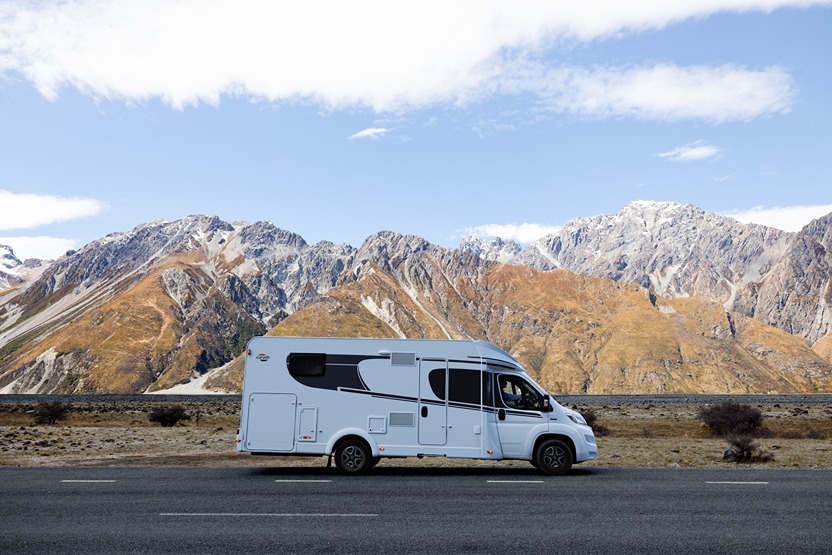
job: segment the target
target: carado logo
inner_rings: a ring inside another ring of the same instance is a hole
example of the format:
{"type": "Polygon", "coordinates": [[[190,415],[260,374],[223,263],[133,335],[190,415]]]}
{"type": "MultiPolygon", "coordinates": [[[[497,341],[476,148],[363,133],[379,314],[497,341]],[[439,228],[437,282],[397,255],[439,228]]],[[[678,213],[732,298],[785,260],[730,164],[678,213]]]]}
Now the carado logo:
{"type": "Polygon", "coordinates": [[[270,358],[270,356],[266,354],[260,353],[262,354],[258,354],[256,357],[259,361],[264,362],[268,361],[270,358]]]}

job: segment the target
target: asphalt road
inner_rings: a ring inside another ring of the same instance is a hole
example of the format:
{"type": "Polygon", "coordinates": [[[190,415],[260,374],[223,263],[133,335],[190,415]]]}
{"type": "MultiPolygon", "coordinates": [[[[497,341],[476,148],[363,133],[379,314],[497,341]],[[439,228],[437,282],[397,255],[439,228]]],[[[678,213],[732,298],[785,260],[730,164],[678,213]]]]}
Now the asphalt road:
{"type": "Polygon", "coordinates": [[[380,468],[366,477],[341,477],[330,469],[182,468],[0,468],[0,553],[322,553],[405,553],[458,552],[587,554],[592,553],[830,553],[832,549],[832,470],[577,469],[567,477],[545,477],[530,470],[380,468]]]}

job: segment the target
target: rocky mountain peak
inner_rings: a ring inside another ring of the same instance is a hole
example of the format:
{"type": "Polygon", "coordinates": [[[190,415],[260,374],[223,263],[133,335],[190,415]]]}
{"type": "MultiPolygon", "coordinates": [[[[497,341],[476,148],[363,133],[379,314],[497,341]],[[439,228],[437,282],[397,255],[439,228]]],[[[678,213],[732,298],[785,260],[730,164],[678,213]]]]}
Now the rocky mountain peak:
{"type": "Polygon", "coordinates": [[[301,249],[307,246],[306,241],[298,234],[278,228],[272,223],[268,221],[261,221],[251,224],[247,224],[238,228],[240,242],[248,246],[247,256],[258,258],[262,253],[267,251],[277,245],[297,250],[301,249]]]}
{"type": "Polygon", "coordinates": [[[23,263],[15,256],[12,248],[7,245],[0,244],[0,271],[7,272],[11,272],[23,263]]]}
{"type": "Polygon", "coordinates": [[[471,254],[485,260],[509,263],[521,253],[522,247],[516,242],[512,240],[506,241],[498,237],[488,241],[474,236],[470,236],[462,239],[458,248],[459,251],[471,254]]]}
{"type": "Polygon", "coordinates": [[[355,257],[355,264],[360,266],[368,262],[377,263],[381,268],[389,269],[400,261],[405,259],[416,253],[426,251],[434,247],[425,239],[412,235],[407,235],[385,230],[369,236],[358,250],[355,257]]]}

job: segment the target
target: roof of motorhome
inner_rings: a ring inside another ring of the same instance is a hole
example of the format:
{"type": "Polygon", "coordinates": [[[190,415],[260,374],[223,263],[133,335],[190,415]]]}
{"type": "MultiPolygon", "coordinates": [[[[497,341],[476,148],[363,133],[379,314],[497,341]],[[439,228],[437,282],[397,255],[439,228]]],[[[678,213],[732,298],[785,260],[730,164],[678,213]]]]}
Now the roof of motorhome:
{"type": "Polygon", "coordinates": [[[382,342],[386,344],[409,344],[428,343],[433,344],[444,343],[457,344],[464,343],[471,344],[483,358],[493,358],[505,360],[514,364],[521,368],[523,366],[514,357],[502,349],[486,341],[470,339],[466,340],[438,339],[417,339],[395,338],[359,338],[313,337],[269,336],[258,336],[251,339],[254,340],[263,337],[271,339],[300,340],[317,340],[337,342],[382,342]]]}

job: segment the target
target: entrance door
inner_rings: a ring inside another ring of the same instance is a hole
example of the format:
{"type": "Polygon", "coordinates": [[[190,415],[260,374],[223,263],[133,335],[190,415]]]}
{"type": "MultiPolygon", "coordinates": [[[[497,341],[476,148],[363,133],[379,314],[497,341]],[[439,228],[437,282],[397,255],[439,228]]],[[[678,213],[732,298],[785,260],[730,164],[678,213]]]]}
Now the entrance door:
{"type": "Polygon", "coordinates": [[[296,404],[296,395],[290,394],[252,393],[249,399],[246,440],[246,448],[251,450],[274,451],[292,451],[294,444],[296,404]]]}
{"type": "Polygon", "coordinates": [[[420,444],[427,445],[445,445],[447,440],[447,411],[448,365],[446,359],[421,359],[420,364],[419,401],[418,405],[419,417],[418,439],[420,444]]]}

